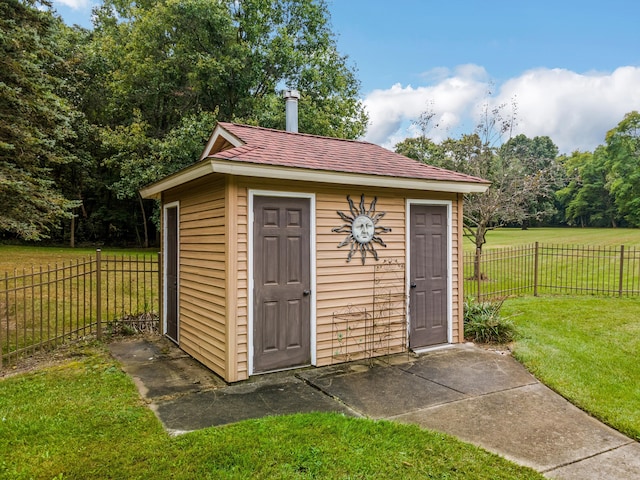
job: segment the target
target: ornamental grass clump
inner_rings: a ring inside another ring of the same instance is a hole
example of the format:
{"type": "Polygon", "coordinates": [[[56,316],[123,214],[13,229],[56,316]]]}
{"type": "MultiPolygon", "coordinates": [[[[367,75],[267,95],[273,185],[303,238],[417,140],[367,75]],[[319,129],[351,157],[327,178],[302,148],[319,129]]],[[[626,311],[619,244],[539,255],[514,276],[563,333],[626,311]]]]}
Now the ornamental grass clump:
{"type": "Polygon", "coordinates": [[[479,302],[472,298],[466,298],[464,305],[464,335],[467,340],[482,343],[506,343],[514,339],[515,328],[512,322],[508,319],[501,316],[500,311],[505,299],[479,302]]]}

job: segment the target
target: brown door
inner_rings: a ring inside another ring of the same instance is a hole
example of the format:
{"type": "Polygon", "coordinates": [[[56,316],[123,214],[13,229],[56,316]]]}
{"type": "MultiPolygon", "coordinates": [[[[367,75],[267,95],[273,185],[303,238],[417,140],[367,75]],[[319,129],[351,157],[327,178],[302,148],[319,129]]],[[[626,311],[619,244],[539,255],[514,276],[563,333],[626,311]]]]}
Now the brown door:
{"type": "Polygon", "coordinates": [[[410,313],[409,346],[413,349],[445,343],[448,341],[448,313],[447,230],[447,206],[410,205],[410,313]]]}
{"type": "Polygon", "coordinates": [[[262,372],[309,364],[310,358],[310,199],[254,196],[253,266],[254,270],[254,318],[253,323],[254,373],[262,372]]]}
{"type": "Polygon", "coordinates": [[[177,207],[170,207],[166,209],[166,242],[165,249],[166,261],[165,266],[166,270],[165,274],[166,288],[166,330],[165,334],[174,341],[178,343],[178,211],[177,207]]]}

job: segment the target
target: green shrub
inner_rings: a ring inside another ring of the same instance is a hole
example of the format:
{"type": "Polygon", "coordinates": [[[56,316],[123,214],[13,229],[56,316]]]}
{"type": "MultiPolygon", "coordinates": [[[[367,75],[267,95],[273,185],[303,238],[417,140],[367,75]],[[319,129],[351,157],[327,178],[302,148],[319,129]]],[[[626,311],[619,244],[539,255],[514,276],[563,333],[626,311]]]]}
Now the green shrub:
{"type": "Polygon", "coordinates": [[[466,339],[476,342],[483,343],[506,343],[512,340],[514,336],[514,326],[512,322],[505,318],[501,317],[500,312],[504,300],[479,302],[472,298],[466,298],[464,305],[464,335],[466,339]]]}

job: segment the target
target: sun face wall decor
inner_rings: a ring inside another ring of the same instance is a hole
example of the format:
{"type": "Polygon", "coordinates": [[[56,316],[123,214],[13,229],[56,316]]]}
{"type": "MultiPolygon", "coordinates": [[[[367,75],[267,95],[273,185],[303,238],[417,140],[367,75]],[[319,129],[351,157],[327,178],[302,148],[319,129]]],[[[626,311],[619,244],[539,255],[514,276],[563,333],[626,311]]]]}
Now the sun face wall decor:
{"type": "Polygon", "coordinates": [[[373,244],[376,243],[384,247],[388,246],[384,242],[378,234],[391,232],[391,228],[383,227],[377,225],[378,221],[384,216],[386,212],[375,213],[375,208],[377,201],[377,197],[374,198],[367,210],[365,204],[365,197],[363,193],[361,196],[359,207],[356,206],[348,194],[347,195],[351,216],[339,211],[336,212],[346,223],[339,227],[333,228],[331,232],[340,233],[347,233],[347,237],[338,245],[338,249],[349,244],[350,248],[347,258],[347,262],[350,262],[354,254],[358,251],[360,251],[362,263],[364,266],[367,252],[370,252],[377,261],[378,255],[373,244]]]}

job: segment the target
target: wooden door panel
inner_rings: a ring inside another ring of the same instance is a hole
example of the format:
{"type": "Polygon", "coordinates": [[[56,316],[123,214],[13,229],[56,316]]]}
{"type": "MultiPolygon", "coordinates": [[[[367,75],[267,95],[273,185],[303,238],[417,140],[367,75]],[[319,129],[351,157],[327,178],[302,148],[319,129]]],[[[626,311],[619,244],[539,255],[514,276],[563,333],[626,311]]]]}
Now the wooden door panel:
{"type": "Polygon", "coordinates": [[[278,341],[278,336],[279,332],[278,327],[278,316],[279,318],[278,302],[272,301],[265,301],[262,305],[262,309],[263,315],[261,320],[264,326],[261,330],[262,334],[262,338],[260,340],[262,347],[262,352],[270,352],[277,351],[279,342],[278,341]]]}
{"type": "Polygon", "coordinates": [[[303,260],[302,256],[303,250],[302,241],[303,241],[301,237],[287,238],[287,245],[286,250],[287,254],[286,263],[286,284],[291,285],[299,284],[303,283],[302,275],[304,270],[302,266],[303,260]]]}
{"type": "Polygon", "coordinates": [[[271,236],[273,237],[264,237],[262,240],[262,253],[259,258],[262,276],[264,285],[279,285],[279,280],[278,276],[280,272],[278,267],[280,262],[279,253],[280,255],[280,238],[271,236]]]}
{"type": "Polygon", "coordinates": [[[286,315],[287,319],[286,338],[286,349],[301,348],[305,343],[302,337],[303,331],[302,325],[304,321],[303,314],[304,316],[304,311],[303,302],[297,299],[287,301],[287,310],[286,315]]]}

